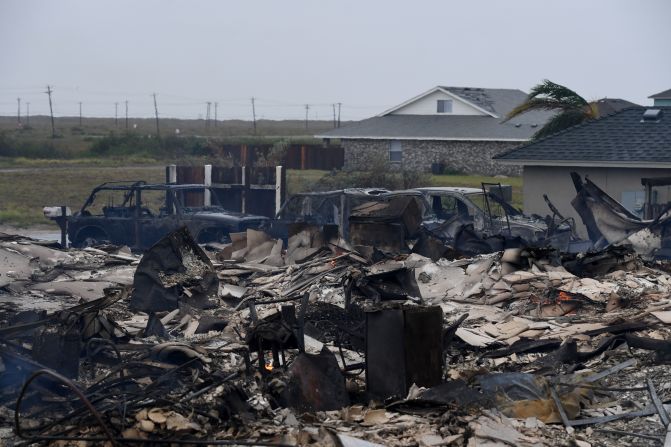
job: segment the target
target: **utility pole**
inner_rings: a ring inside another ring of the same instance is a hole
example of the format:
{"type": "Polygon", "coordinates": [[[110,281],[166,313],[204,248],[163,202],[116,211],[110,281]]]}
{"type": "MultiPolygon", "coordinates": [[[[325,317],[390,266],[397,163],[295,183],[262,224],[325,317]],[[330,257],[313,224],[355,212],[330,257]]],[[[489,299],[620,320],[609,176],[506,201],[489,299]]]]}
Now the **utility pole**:
{"type": "Polygon", "coordinates": [[[126,100],[125,103],[125,128],[127,132],[128,130],[128,100],[126,100]]]}
{"type": "Polygon", "coordinates": [[[18,107],[17,112],[17,121],[20,126],[21,123],[21,97],[17,98],[18,107]]]}
{"type": "Polygon", "coordinates": [[[310,108],[308,104],[306,104],[305,107],[305,128],[308,129],[308,118],[309,108],[310,108]]]}
{"type": "Polygon", "coordinates": [[[340,117],[341,108],[341,104],[339,101],[338,106],[338,110],[337,123],[337,127],[340,128],[340,122],[341,124],[340,117]]]}
{"type": "Polygon", "coordinates": [[[50,115],[51,119],[52,135],[52,140],[56,137],[54,120],[52,102],[52,97],[51,95],[53,91],[49,85],[47,85],[47,92],[49,99],[50,115]]]}
{"type": "Polygon", "coordinates": [[[79,102],[79,126],[81,129],[82,125],[82,102],[79,102]]]}
{"type": "Polygon", "coordinates": [[[333,114],[333,127],[336,128],[336,111],[335,104],[336,103],[332,104],[333,114]]]}
{"type": "Polygon", "coordinates": [[[217,127],[218,113],[218,102],[215,102],[214,105],[214,127],[217,127]]]}
{"type": "Polygon", "coordinates": [[[27,125],[29,128],[30,124],[30,102],[27,102],[26,105],[27,110],[26,113],[27,125]]]}
{"type": "Polygon", "coordinates": [[[156,93],[153,93],[153,98],[155,110],[156,126],[156,134],[158,139],[160,139],[159,120],[158,108],[157,107],[156,93]]]}
{"type": "Polygon", "coordinates": [[[257,131],[257,127],[255,109],[255,98],[253,97],[252,96],[251,100],[253,115],[253,123],[254,135],[256,135],[257,131]]]}
{"type": "Polygon", "coordinates": [[[115,127],[118,127],[118,102],[115,102],[115,127]]]}
{"type": "Polygon", "coordinates": [[[211,106],[211,102],[207,101],[209,102],[206,102],[207,106],[206,116],[205,123],[205,127],[208,128],[210,127],[210,116],[211,106]]]}

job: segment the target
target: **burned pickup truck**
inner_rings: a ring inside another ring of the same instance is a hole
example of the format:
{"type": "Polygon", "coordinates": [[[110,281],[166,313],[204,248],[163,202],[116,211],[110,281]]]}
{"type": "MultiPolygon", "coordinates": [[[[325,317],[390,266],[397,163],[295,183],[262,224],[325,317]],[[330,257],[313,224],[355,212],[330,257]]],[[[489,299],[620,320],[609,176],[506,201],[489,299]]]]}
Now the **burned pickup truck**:
{"type": "Polygon", "coordinates": [[[430,204],[433,218],[425,218],[424,226],[429,233],[444,241],[449,241],[457,251],[472,254],[483,252],[498,251],[511,246],[533,245],[540,246],[551,246],[561,251],[569,251],[574,232],[569,222],[558,222],[534,216],[527,216],[503,199],[500,184],[483,184],[483,188],[453,187],[429,187],[417,188],[430,204]]]}
{"type": "Polygon", "coordinates": [[[327,234],[334,234],[347,240],[349,234],[349,218],[352,208],[389,193],[387,189],[373,188],[349,188],[347,189],[319,192],[298,193],[291,196],[283,205],[278,212],[275,219],[265,224],[265,230],[274,237],[286,240],[302,228],[308,226],[317,226],[327,234]]]}
{"type": "Polygon", "coordinates": [[[299,238],[303,247],[329,242],[337,244],[346,243],[362,251],[364,246],[392,252],[409,251],[406,242],[416,237],[429,208],[422,194],[417,191],[390,191],[378,188],[353,188],[332,191],[295,194],[285,202],[274,220],[267,222],[264,229],[274,237],[286,240],[290,249],[299,238]],[[315,234],[319,234],[319,241],[315,240],[315,234]]]}
{"type": "Polygon", "coordinates": [[[144,180],[131,182],[108,182],[95,187],[79,211],[65,218],[52,214],[48,216],[66,228],[67,234],[72,246],[83,247],[104,243],[126,245],[139,249],[146,249],[164,236],[185,225],[197,242],[202,243],[227,241],[229,233],[244,231],[248,228],[256,228],[269,219],[262,216],[248,215],[224,209],[218,202],[215,193],[202,185],[147,184],[144,180]],[[204,194],[210,195],[211,206],[194,205],[202,203],[204,194]]]}
{"type": "Polygon", "coordinates": [[[525,216],[499,196],[485,189],[454,187],[426,187],[412,190],[392,191],[381,189],[349,189],[325,192],[296,194],[285,203],[274,220],[267,222],[265,230],[274,237],[290,240],[295,234],[304,234],[302,245],[314,245],[314,234],[320,233],[326,241],[342,240],[360,251],[370,251],[371,247],[388,252],[414,252],[434,259],[499,251],[509,247],[534,246],[549,246],[568,252],[575,232],[569,223],[525,216]]]}

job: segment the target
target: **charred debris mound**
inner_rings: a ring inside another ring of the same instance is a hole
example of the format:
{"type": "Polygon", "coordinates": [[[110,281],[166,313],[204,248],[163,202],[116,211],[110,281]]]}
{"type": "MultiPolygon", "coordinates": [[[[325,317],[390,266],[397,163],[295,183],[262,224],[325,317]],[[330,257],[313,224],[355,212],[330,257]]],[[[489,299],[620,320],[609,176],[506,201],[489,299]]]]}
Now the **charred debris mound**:
{"type": "Polygon", "coordinates": [[[52,244],[6,234],[0,236],[0,442],[7,446],[36,442],[57,445],[331,445],[335,446],[544,445],[664,445],[669,422],[671,342],[671,277],[667,263],[644,261],[625,246],[567,256],[550,248],[521,247],[469,257],[460,255],[434,260],[426,256],[350,246],[336,236],[305,228],[284,242],[253,230],[231,236],[231,244],[213,249],[197,245],[184,228],[165,237],[141,256],[123,247],[106,245],[80,250],[61,250],[52,244]]]}

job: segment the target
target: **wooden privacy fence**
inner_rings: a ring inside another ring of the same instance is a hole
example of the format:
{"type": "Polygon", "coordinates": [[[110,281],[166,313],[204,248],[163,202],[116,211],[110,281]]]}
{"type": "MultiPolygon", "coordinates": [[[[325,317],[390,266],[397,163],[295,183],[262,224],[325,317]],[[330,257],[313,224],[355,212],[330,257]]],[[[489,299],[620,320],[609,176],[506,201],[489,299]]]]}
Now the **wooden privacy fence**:
{"type": "MultiPolygon", "coordinates": [[[[281,165],[288,169],[297,169],[301,170],[310,169],[328,170],[341,169],[344,165],[344,149],[339,146],[327,146],[315,144],[304,145],[290,145],[286,148],[286,152],[281,159],[281,165]]],[[[253,166],[266,157],[273,150],[273,145],[251,145],[244,144],[240,145],[223,145],[220,155],[223,157],[232,159],[233,163],[240,166],[253,166]]]]}
{"type": "Polygon", "coordinates": [[[286,170],[285,166],[265,167],[257,167],[241,166],[227,167],[207,165],[201,166],[184,166],[168,165],[166,169],[166,182],[176,184],[197,184],[210,187],[202,192],[189,192],[184,195],[185,206],[208,206],[219,203],[227,210],[270,217],[274,217],[286,198],[286,170]],[[216,196],[216,200],[212,200],[212,193],[216,196]]]}

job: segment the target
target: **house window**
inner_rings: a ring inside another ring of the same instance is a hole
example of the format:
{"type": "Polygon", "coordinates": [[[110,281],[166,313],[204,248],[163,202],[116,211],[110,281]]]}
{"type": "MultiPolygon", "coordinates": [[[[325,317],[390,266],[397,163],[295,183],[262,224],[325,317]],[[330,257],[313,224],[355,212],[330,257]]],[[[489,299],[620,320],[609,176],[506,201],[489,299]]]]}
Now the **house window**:
{"type": "Polygon", "coordinates": [[[452,100],[437,100],[437,113],[452,113],[452,100]]]}
{"type": "Polygon", "coordinates": [[[389,154],[389,160],[392,162],[401,162],[402,160],[402,146],[401,141],[396,140],[392,140],[390,145],[389,154]]]}

